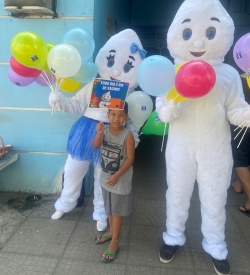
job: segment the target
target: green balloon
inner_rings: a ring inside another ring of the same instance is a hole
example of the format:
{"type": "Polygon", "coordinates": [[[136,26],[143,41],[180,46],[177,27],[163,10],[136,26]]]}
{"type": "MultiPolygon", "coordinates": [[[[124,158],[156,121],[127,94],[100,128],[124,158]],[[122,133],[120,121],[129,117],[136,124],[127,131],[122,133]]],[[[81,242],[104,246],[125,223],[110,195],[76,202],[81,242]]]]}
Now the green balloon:
{"type": "Polygon", "coordinates": [[[158,116],[158,113],[155,111],[153,111],[150,115],[146,123],[143,127],[142,129],[142,133],[146,135],[156,135],[163,136],[164,134],[164,129],[165,129],[165,135],[169,134],[168,133],[169,125],[167,122],[166,129],[165,128],[165,123],[162,122],[158,116]]]}

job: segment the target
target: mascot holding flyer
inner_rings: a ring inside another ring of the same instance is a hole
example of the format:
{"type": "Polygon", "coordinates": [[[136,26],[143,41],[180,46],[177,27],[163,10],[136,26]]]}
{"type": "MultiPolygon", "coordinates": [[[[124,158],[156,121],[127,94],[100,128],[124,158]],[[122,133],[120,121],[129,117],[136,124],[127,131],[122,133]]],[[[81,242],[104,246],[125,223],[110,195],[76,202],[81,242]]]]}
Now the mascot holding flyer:
{"type": "Polygon", "coordinates": [[[234,22],[218,0],[185,0],[179,9],[168,31],[167,38],[167,43],[169,51],[174,60],[176,65],[189,61],[198,60],[205,61],[213,67],[216,75],[215,84],[209,93],[201,97],[183,101],[177,104],[162,97],[156,98],[156,110],[161,120],[166,123],[170,122],[168,141],[166,151],[167,179],[168,188],[166,195],[167,218],[166,223],[167,230],[163,234],[164,243],[160,251],[160,260],[164,263],[168,263],[173,259],[178,248],[184,244],[186,240],[184,233],[189,210],[190,201],[196,180],[198,184],[202,220],[201,229],[203,236],[202,247],[210,255],[217,274],[230,274],[230,266],[227,259],[228,252],[225,240],[225,231],[227,190],[230,184],[233,161],[231,147],[230,123],[239,126],[244,125],[250,128],[250,107],[245,101],[240,77],[238,72],[231,66],[223,63],[225,56],[233,44],[234,34],[234,22]]]}
{"type": "MultiPolygon", "coordinates": [[[[104,207],[101,187],[99,182],[101,169],[100,162],[100,150],[93,148],[92,143],[96,133],[96,126],[99,121],[108,122],[107,112],[106,108],[101,109],[89,108],[90,99],[93,87],[93,81],[84,86],[74,97],[70,98],[65,97],[60,93],[51,92],[49,99],[49,105],[57,107],[60,111],[77,114],[84,114],[72,127],[69,136],[67,147],[68,156],[64,170],[64,187],[60,197],[55,204],[56,212],[52,215],[52,219],[59,219],[63,214],[72,210],[76,205],[81,189],[82,181],[88,170],[90,163],[94,163],[94,208],[93,219],[97,221],[97,231],[104,231],[107,226],[107,218],[104,207]]],[[[136,33],[132,29],[127,29],[111,37],[98,53],[95,62],[97,66],[99,75],[102,79],[120,81],[129,83],[129,87],[128,94],[132,92],[138,85],[136,77],[136,72],[139,65],[144,58],[146,54],[136,33]]],[[[137,129],[129,118],[126,122],[126,127],[132,132],[137,146],[139,141],[137,131],[137,129]]]]}

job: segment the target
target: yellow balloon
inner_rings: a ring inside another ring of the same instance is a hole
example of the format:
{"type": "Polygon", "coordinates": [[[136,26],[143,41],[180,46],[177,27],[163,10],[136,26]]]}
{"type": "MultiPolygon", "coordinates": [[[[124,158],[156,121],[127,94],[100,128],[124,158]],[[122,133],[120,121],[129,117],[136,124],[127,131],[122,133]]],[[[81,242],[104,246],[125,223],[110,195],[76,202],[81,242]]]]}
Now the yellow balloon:
{"type": "Polygon", "coordinates": [[[181,63],[175,67],[175,71],[178,72],[178,70],[187,62],[183,62],[181,63]]]}
{"type": "Polygon", "coordinates": [[[174,85],[171,90],[170,89],[170,93],[169,91],[166,96],[167,96],[167,100],[172,100],[170,99],[174,100],[175,103],[178,103],[186,100],[189,99],[182,96],[179,94],[178,93],[174,85]]]}
{"type": "MultiPolygon", "coordinates": [[[[50,43],[46,43],[46,45],[48,53],[49,53],[49,52],[55,45],[56,44],[50,43]]],[[[48,73],[52,74],[52,73],[48,66],[47,62],[46,60],[46,64],[44,70],[46,70],[48,73]]]]}
{"type": "Polygon", "coordinates": [[[77,82],[70,78],[58,78],[57,83],[58,87],[59,85],[60,90],[62,90],[64,92],[72,93],[77,91],[81,88],[82,84],[82,82],[77,82]]]}
{"type": "Polygon", "coordinates": [[[17,61],[23,65],[31,68],[35,68],[40,70],[44,69],[47,62],[47,57],[48,51],[45,43],[41,37],[37,34],[32,32],[25,31],[19,33],[14,36],[11,42],[11,50],[12,54],[17,61]]]}
{"type": "Polygon", "coordinates": [[[247,82],[249,89],[250,87],[250,77],[247,77],[247,82]]]}
{"type": "MultiPolygon", "coordinates": [[[[188,99],[184,97],[179,94],[176,89],[174,85],[171,90],[167,93],[165,97],[166,97],[167,100],[172,100],[170,99],[174,100],[175,103],[178,103],[186,100],[188,99]]],[[[177,74],[178,70],[187,62],[183,62],[181,63],[175,67],[175,70],[177,74]]]]}
{"type": "Polygon", "coordinates": [[[52,43],[46,43],[46,45],[48,52],[56,45],[52,43]]]}

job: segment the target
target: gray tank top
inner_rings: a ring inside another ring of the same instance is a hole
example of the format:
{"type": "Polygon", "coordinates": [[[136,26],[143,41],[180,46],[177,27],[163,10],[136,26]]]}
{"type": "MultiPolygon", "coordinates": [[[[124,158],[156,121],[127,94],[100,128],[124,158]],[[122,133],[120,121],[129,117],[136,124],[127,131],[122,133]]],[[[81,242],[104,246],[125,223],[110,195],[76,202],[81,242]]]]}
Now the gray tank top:
{"type": "Polygon", "coordinates": [[[120,177],[117,183],[113,186],[108,186],[106,183],[107,179],[113,174],[118,171],[124,162],[126,158],[126,141],[129,130],[125,128],[123,132],[117,136],[112,135],[109,130],[109,125],[104,125],[104,139],[103,143],[101,147],[101,163],[102,169],[100,177],[100,183],[103,188],[110,192],[121,195],[128,195],[131,191],[133,170],[132,166],[120,177]]]}

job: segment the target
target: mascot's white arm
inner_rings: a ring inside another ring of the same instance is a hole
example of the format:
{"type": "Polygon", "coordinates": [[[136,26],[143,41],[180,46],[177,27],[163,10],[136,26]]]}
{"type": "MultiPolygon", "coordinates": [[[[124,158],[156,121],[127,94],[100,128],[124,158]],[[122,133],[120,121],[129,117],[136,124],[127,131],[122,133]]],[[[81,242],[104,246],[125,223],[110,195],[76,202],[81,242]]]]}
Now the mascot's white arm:
{"type": "Polygon", "coordinates": [[[156,100],[156,111],[161,121],[165,123],[171,122],[171,121],[179,116],[179,113],[177,109],[176,103],[174,103],[174,100],[170,100],[168,101],[163,97],[157,97],[156,100]]]}
{"type": "Polygon", "coordinates": [[[225,103],[226,109],[226,115],[231,124],[238,126],[245,127],[245,126],[250,127],[250,108],[249,104],[245,101],[244,93],[243,93],[241,80],[239,75],[237,71],[233,69],[233,75],[231,75],[230,80],[231,78],[230,83],[227,84],[230,85],[230,91],[228,95],[225,103]]]}
{"type": "MultiPolygon", "coordinates": [[[[64,97],[62,93],[58,92],[59,93],[52,92],[50,93],[49,100],[49,104],[52,106],[56,106],[60,111],[64,112],[77,114],[84,113],[88,106],[89,101],[90,97],[90,94],[92,90],[93,83],[91,82],[87,84],[75,95],[75,96],[71,98],[64,97]]],[[[131,132],[135,140],[135,148],[136,148],[140,140],[139,141],[137,129],[136,127],[131,120],[132,119],[128,119],[126,122],[126,128],[128,128],[131,132]]],[[[103,119],[106,118],[106,110],[102,110],[102,112],[88,109],[88,113],[87,117],[91,117],[93,119],[99,120],[101,119],[106,121],[108,119],[103,119]]]]}
{"type": "Polygon", "coordinates": [[[93,83],[91,82],[87,84],[73,97],[71,98],[64,97],[63,93],[57,92],[59,93],[51,92],[49,98],[49,103],[52,107],[55,106],[61,111],[64,112],[76,114],[83,113],[86,109],[88,105],[90,94],[90,90],[92,90],[92,87],[93,83]]]}

